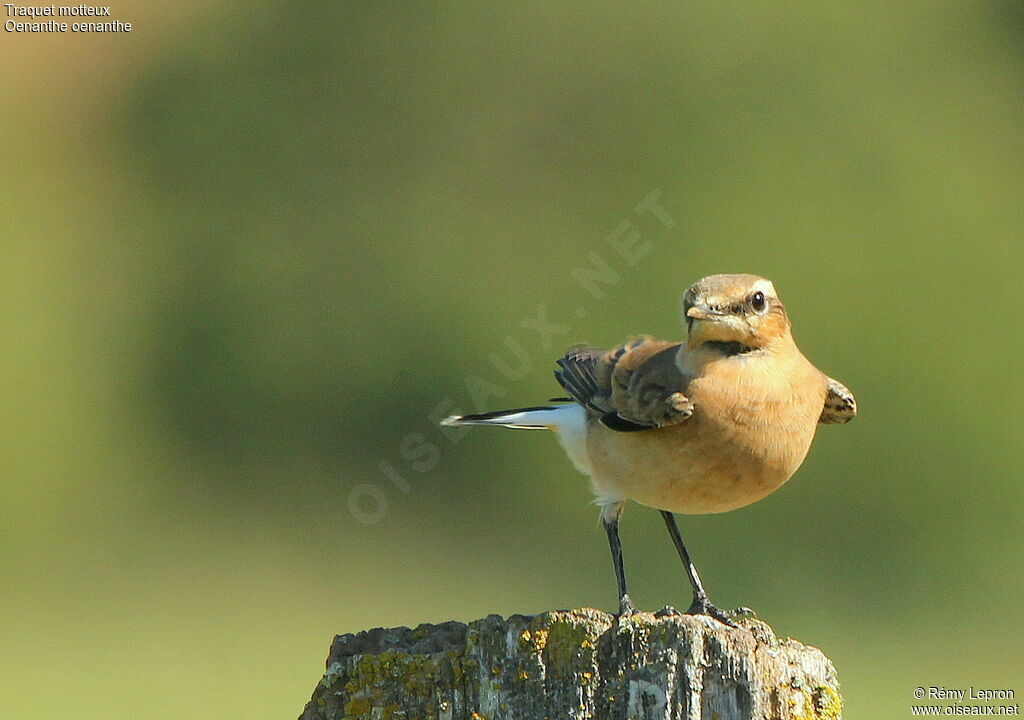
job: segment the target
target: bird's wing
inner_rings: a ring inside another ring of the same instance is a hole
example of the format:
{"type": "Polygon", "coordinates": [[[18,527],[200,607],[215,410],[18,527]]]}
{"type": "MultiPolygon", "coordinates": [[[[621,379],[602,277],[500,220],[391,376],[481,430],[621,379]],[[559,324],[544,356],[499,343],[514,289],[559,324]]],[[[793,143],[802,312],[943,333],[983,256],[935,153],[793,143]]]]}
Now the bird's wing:
{"type": "Polygon", "coordinates": [[[856,401],[851,391],[835,379],[827,377],[827,393],[821,415],[818,423],[831,424],[848,423],[857,413],[857,406],[856,401]]]}
{"type": "Polygon", "coordinates": [[[556,379],[574,400],[598,416],[603,424],[614,430],[625,431],[647,430],[677,424],[692,415],[693,405],[684,394],[689,378],[681,373],[674,361],[680,344],[644,337],[610,350],[584,348],[572,350],[558,360],[559,369],[555,371],[556,379]]]}

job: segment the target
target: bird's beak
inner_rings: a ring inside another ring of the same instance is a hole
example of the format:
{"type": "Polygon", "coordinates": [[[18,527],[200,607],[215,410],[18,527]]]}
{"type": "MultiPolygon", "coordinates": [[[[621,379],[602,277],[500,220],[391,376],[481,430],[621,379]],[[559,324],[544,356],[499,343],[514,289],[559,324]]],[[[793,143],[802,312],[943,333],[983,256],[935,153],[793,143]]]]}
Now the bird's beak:
{"type": "Polygon", "coordinates": [[[705,305],[693,305],[687,310],[686,314],[687,318],[703,320],[710,320],[724,315],[725,314],[717,310],[714,310],[705,305]]]}

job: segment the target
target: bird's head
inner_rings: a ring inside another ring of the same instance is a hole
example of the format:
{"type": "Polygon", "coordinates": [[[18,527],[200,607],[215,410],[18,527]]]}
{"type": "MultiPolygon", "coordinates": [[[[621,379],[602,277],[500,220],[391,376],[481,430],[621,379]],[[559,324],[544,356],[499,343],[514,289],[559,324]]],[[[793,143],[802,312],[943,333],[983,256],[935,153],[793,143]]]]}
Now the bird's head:
{"type": "Polygon", "coordinates": [[[784,307],[780,301],[771,282],[758,276],[745,274],[719,274],[703,278],[692,285],[683,296],[683,317],[688,329],[688,342],[692,348],[709,342],[736,345],[742,350],[766,348],[790,336],[790,324],[784,307]]]}

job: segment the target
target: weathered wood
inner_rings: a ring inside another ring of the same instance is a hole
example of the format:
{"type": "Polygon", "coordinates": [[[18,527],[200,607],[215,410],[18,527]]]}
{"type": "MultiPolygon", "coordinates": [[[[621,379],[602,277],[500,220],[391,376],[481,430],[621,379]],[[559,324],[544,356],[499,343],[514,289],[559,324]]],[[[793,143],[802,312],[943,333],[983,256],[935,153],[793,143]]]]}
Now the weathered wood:
{"type": "Polygon", "coordinates": [[[765,623],[752,619],[740,621],[741,628],[731,628],[705,617],[642,613],[620,620],[598,610],[584,609],[505,618],[495,615],[465,625],[457,622],[386,629],[337,636],[332,644],[325,674],[299,720],[563,720],[591,718],[605,720],[841,720],[841,703],[835,668],[820,651],[790,639],[778,639],[765,623]]]}

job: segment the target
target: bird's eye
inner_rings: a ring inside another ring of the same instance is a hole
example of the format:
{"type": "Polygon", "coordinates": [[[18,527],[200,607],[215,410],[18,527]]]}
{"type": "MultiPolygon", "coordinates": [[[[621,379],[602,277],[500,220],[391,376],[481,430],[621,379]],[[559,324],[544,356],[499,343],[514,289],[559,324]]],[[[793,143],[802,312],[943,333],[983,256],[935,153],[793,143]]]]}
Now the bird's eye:
{"type": "Polygon", "coordinates": [[[762,292],[758,291],[751,296],[750,301],[751,307],[758,312],[762,312],[766,307],[766,300],[764,295],[762,292]]]}

